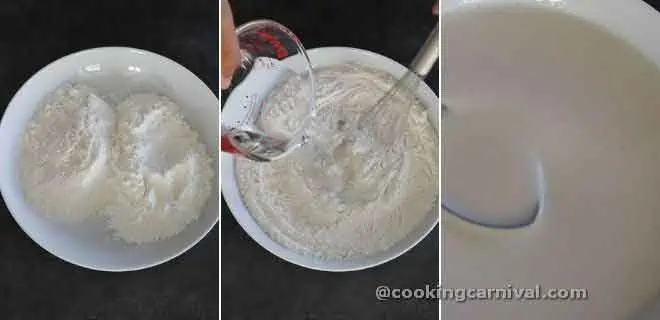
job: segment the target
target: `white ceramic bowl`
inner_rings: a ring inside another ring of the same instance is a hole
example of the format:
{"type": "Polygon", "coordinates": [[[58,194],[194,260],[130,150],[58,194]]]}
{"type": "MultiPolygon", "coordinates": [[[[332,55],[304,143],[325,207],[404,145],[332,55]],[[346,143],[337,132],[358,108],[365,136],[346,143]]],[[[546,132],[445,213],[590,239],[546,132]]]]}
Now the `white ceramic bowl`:
{"type": "MultiPolygon", "coordinates": [[[[311,269],[326,271],[352,271],[364,269],[376,266],[394,259],[409,250],[422,240],[436,226],[438,219],[438,210],[434,208],[417,228],[401,241],[388,250],[377,255],[356,259],[336,261],[324,260],[304,255],[283,246],[271,239],[261,228],[251,215],[242,199],[235,176],[234,157],[223,153],[221,174],[222,182],[222,193],[235,218],[249,236],[268,251],[289,262],[311,269]]],[[[382,70],[400,78],[405,73],[406,68],[398,63],[386,57],[367,51],[353,48],[335,47],[310,49],[307,52],[314,67],[320,67],[334,65],[350,61],[358,62],[366,66],[382,70]]],[[[438,98],[428,86],[424,84],[419,87],[417,95],[430,111],[429,114],[430,120],[437,129],[438,125],[438,98]]],[[[287,61],[295,71],[305,67],[301,60],[292,59],[287,61]]]]}
{"type": "Polygon", "coordinates": [[[147,51],[129,48],[109,47],[82,51],[62,58],[50,64],[31,77],[16,93],[6,110],[0,124],[0,154],[5,154],[0,171],[0,189],[7,207],[20,227],[38,244],[52,254],[66,261],[86,268],[104,271],[127,271],[143,269],[163,263],[183,253],[203,238],[218,221],[217,174],[212,183],[214,189],[199,219],[189,225],[178,235],[156,243],[134,246],[112,239],[102,219],[90,220],[78,226],[64,226],[48,219],[33,210],[24,199],[18,179],[17,168],[19,157],[19,150],[24,129],[44,97],[65,82],[73,81],[93,85],[104,92],[110,91],[126,93],[144,91],[164,94],[179,104],[186,119],[200,135],[214,161],[214,167],[218,168],[218,99],[202,81],[184,67],[169,59],[147,51]]]}

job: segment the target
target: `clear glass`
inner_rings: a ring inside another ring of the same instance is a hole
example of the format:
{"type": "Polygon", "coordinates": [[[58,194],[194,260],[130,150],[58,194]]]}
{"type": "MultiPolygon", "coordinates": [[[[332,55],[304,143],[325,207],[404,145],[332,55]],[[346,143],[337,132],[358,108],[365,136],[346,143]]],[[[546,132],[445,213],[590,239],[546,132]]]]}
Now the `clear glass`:
{"type": "Polygon", "coordinates": [[[241,64],[234,74],[230,87],[222,92],[221,135],[221,150],[258,161],[272,161],[282,157],[304,144],[307,139],[304,130],[315,112],[315,84],[312,66],[303,46],[296,35],[283,25],[271,20],[257,20],[238,27],[236,31],[241,52],[241,64]],[[288,130],[277,130],[263,124],[260,120],[262,115],[267,112],[275,96],[278,101],[291,100],[296,108],[285,115],[288,130]],[[295,89],[286,87],[295,81],[295,89]]]}

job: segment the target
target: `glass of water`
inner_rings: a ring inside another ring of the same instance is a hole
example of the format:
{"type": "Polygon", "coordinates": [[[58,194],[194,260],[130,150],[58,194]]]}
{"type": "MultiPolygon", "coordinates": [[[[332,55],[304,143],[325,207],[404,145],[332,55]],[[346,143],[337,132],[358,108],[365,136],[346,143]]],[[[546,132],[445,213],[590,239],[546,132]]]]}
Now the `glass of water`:
{"type": "Polygon", "coordinates": [[[241,62],[228,89],[222,91],[221,104],[221,151],[230,153],[258,161],[272,161],[283,157],[303,144],[307,138],[304,130],[315,112],[315,84],[312,66],[304,48],[297,36],[287,28],[277,22],[269,20],[257,20],[241,25],[236,29],[241,55],[241,62]],[[269,112],[278,112],[285,123],[281,126],[266,125],[262,119],[269,112]],[[278,101],[284,101],[296,107],[290,110],[269,110],[278,101]]]}

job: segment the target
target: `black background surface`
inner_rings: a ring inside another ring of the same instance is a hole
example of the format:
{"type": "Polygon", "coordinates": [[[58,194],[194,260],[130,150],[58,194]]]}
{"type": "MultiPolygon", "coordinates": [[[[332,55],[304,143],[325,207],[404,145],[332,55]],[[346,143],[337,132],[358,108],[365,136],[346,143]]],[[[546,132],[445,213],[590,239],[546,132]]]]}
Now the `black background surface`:
{"type": "MultiPolygon", "coordinates": [[[[223,200],[221,219],[222,253],[222,315],[224,320],[255,319],[299,320],[328,319],[366,320],[371,319],[438,319],[438,301],[378,301],[375,296],[376,287],[383,285],[401,288],[424,288],[426,284],[433,285],[438,283],[438,237],[437,228],[417,246],[396,260],[369,270],[344,273],[329,273],[305,269],[281,260],[258,245],[238,225],[223,200]]],[[[306,48],[337,46],[355,47],[372,51],[391,58],[407,66],[439,19],[431,13],[434,0],[381,1],[375,0],[345,0],[323,1],[295,0],[231,0],[236,25],[262,18],[275,20],[290,28],[299,37],[306,48]]],[[[427,78],[427,84],[438,93],[438,70],[436,65],[427,78]]]]}
{"type": "MultiPolygon", "coordinates": [[[[0,208],[0,319],[7,320],[146,319],[219,319],[218,299],[218,226],[196,246],[180,257],[164,265],[143,271],[126,273],[106,273],[87,270],[64,262],[46,252],[25,235],[11,217],[3,202],[0,208]]],[[[218,2],[213,0],[190,0],[170,1],[154,0],[68,1],[2,0],[0,4],[0,103],[3,112],[11,97],[30,76],[49,63],[69,53],[98,46],[129,46],[149,50],[166,56],[180,63],[198,76],[217,94],[218,90],[218,2]]]]}

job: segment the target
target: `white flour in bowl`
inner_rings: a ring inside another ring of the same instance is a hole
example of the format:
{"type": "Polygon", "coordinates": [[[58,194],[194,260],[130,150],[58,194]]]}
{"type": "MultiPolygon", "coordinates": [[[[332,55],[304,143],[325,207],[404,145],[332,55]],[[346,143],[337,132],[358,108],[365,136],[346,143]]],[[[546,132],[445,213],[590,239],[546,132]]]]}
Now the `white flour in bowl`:
{"type": "Polygon", "coordinates": [[[110,106],[92,92],[91,88],[83,86],[64,86],[54,92],[28,125],[23,138],[20,167],[20,174],[25,196],[40,212],[52,218],[71,223],[77,223],[98,212],[111,195],[108,191],[108,181],[111,176],[110,151],[115,127],[114,112],[110,106]]]}
{"type": "Polygon", "coordinates": [[[21,154],[21,181],[26,199],[40,212],[53,219],[68,223],[78,223],[91,216],[101,214],[105,216],[115,235],[129,243],[143,243],[156,241],[176,235],[200,215],[203,206],[210,195],[213,172],[211,161],[197,135],[183,119],[178,106],[165,97],[152,94],[139,94],[131,96],[114,108],[94,93],[94,89],[80,85],[67,85],[55,91],[34,115],[24,136],[21,154]]]}
{"type": "MultiPolygon", "coordinates": [[[[243,159],[236,159],[237,179],[242,196],[251,214],[266,233],[280,244],[303,253],[326,259],[343,259],[372,255],[386,250],[401,240],[418,226],[436,205],[438,194],[438,134],[429,121],[426,108],[418,101],[409,101],[410,105],[392,109],[402,117],[407,117],[408,128],[395,134],[402,135],[400,148],[383,159],[352,157],[350,152],[342,157],[344,172],[360,160],[377,164],[398,162],[398,169],[389,174],[392,182],[386,185],[373,181],[366,183],[358,178],[348,179],[337,178],[341,190],[359,185],[361,191],[376,194],[367,201],[345,201],[339,193],[327,191],[326,182],[305,175],[310,173],[306,169],[315,146],[336,153],[347,129],[355,126],[359,114],[375,103],[395,82],[394,77],[353,63],[317,69],[317,102],[318,112],[314,127],[319,139],[314,139],[301,149],[280,160],[268,163],[258,163],[243,159]]],[[[260,120],[262,126],[285,124],[284,117],[296,107],[284,99],[277,99],[277,94],[270,101],[269,107],[260,120]]],[[[296,91],[295,83],[284,84],[283,90],[296,91]]],[[[386,130],[387,123],[382,123],[374,132],[386,130]]],[[[279,131],[290,131],[294,126],[279,131]]]]}
{"type": "Polygon", "coordinates": [[[176,104],[165,98],[151,94],[142,94],[129,97],[117,106],[117,133],[114,144],[113,162],[117,180],[114,200],[106,210],[110,225],[122,239],[132,242],[149,242],[177,234],[189,223],[197,218],[211,192],[211,179],[213,175],[210,158],[206,155],[205,146],[198,141],[198,136],[183,119],[176,104]]]}

